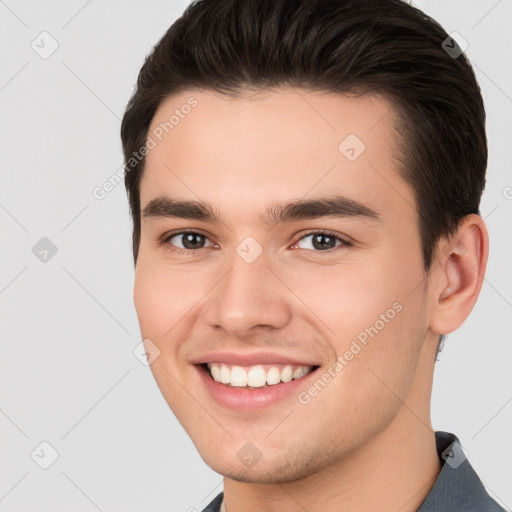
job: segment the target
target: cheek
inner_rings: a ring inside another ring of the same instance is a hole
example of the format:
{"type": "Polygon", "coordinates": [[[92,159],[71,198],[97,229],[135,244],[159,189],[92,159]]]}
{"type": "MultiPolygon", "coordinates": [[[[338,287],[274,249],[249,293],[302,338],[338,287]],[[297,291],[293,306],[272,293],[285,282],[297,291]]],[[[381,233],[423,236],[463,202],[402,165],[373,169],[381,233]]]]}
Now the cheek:
{"type": "Polygon", "coordinates": [[[165,267],[165,265],[152,265],[141,258],[137,264],[134,287],[134,303],[141,329],[142,335],[149,338],[153,337],[159,342],[173,338],[182,326],[183,320],[192,306],[199,301],[205,292],[201,284],[203,281],[178,268],[165,267]]]}
{"type": "Polygon", "coordinates": [[[342,359],[343,370],[336,374],[343,377],[336,380],[344,391],[351,390],[352,398],[358,397],[353,406],[366,397],[374,397],[389,393],[378,379],[379,375],[392,389],[403,390],[410,384],[420,352],[426,328],[424,301],[422,286],[415,286],[421,279],[421,269],[405,269],[401,272],[396,268],[381,266],[348,267],[340,265],[336,268],[324,269],[302,281],[296,295],[304,297],[311,320],[325,335],[333,350],[333,363],[335,358],[342,359]]]}
{"type": "MultiPolygon", "coordinates": [[[[329,327],[329,336],[341,340],[349,340],[361,333],[363,338],[365,333],[378,331],[382,338],[385,332],[402,331],[402,323],[419,326],[423,313],[424,300],[422,284],[424,277],[420,251],[409,248],[408,252],[403,253],[395,248],[377,250],[369,256],[362,253],[355,253],[340,265],[319,266],[311,272],[304,272],[301,285],[300,295],[309,308],[329,327]]],[[[398,244],[389,244],[393,247],[398,244]]]]}
{"type": "Polygon", "coordinates": [[[149,339],[159,350],[158,357],[150,364],[150,369],[161,392],[174,414],[181,420],[183,411],[187,409],[188,396],[184,391],[183,375],[178,360],[178,352],[182,339],[186,339],[186,333],[183,332],[184,324],[180,321],[184,316],[191,303],[183,295],[180,283],[175,277],[176,272],[163,272],[162,268],[148,263],[144,258],[139,256],[136,269],[134,288],[134,302],[139,322],[142,339],[149,339]]]}
{"type": "Polygon", "coordinates": [[[168,300],[164,300],[163,291],[162,287],[157,276],[158,272],[146,265],[140,257],[136,268],[134,288],[134,302],[143,338],[149,338],[158,337],[162,327],[160,324],[167,312],[168,306],[168,300]]]}
{"type": "Polygon", "coordinates": [[[335,266],[317,267],[314,271],[310,271],[294,283],[292,276],[288,281],[296,294],[303,300],[308,309],[316,319],[314,323],[318,325],[328,338],[338,340],[348,340],[380,320],[381,315],[395,316],[394,303],[401,299],[400,284],[395,280],[391,280],[381,269],[369,266],[347,265],[337,265],[335,266]]]}
{"type": "Polygon", "coordinates": [[[423,329],[420,325],[422,310],[411,302],[399,288],[390,288],[383,279],[378,286],[372,280],[362,276],[357,281],[343,280],[344,284],[351,283],[342,290],[323,295],[311,292],[309,296],[319,308],[323,302],[322,319],[334,333],[328,332],[329,342],[334,350],[333,361],[337,358],[330,370],[323,373],[312,387],[301,390],[299,404],[305,404],[304,413],[325,423],[320,430],[333,436],[341,429],[345,435],[339,443],[356,443],[368,437],[390,422],[402,406],[402,401],[396,397],[406,397],[411,389],[421,348],[423,329]]]}

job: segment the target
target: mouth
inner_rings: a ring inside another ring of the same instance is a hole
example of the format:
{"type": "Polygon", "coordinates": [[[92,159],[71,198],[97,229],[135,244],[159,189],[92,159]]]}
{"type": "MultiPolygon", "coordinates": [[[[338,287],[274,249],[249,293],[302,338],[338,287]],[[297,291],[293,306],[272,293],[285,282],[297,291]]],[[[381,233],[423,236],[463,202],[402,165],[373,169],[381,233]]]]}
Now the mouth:
{"type": "Polygon", "coordinates": [[[315,377],[320,366],[314,365],[274,364],[260,364],[249,366],[240,366],[218,361],[195,364],[207,395],[219,405],[227,409],[246,413],[263,411],[275,404],[282,404],[287,400],[292,401],[297,399],[299,393],[306,388],[315,377]]]}
{"type": "Polygon", "coordinates": [[[320,366],[314,366],[283,364],[271,364],[247,366],[234,365],[222,362],[208,362],[200,365],[203,369],[215,382],[234,388],[259,389],[286,383],[300,379],[318,368],[320,366]]]}

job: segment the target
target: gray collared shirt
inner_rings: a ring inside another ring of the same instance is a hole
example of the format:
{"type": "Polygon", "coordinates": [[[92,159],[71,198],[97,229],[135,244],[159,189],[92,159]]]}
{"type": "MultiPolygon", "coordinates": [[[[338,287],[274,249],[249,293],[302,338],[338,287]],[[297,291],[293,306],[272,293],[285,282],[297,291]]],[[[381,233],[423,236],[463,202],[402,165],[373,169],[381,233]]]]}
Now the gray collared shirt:
{"type": "MultiPolygon", "coordinates": [[[[439,431],[435,432],[437,451],[442,464],[442,468],[433,487],[421,505],[417,512],[507,512],[490,497],[478,476],[467,459],[456,436],[450,433],[439,431]]],[[[202,512],[224,512],[223,493],[221,491],[202,512]]]]}

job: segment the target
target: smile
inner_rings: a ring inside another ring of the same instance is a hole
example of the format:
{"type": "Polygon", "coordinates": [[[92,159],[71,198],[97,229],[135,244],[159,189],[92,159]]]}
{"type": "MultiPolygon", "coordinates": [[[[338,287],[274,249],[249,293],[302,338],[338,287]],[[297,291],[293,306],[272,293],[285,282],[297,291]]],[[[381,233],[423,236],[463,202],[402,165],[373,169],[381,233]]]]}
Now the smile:
{"type": "Polygon", "coordinates": [[[266,364],[240,365],[217,361],[214,361],[195,365],[206,393],[219,405],[230,410],[250,412],[262,411],[274,405],[287,400],[295,402],[297,396],[308,384],[315,375],[320,366],[314,365],[274,363],[266,364]]]}
{"type": "Polygon", "coordinates": [[[227,363],[217,362],[213,362],[204,364],[214,381],[233,387],[260,388],[288,382],[299,379],[312,371],[314,366],[273,364],[246,366],[232,365],[227,363]]]}

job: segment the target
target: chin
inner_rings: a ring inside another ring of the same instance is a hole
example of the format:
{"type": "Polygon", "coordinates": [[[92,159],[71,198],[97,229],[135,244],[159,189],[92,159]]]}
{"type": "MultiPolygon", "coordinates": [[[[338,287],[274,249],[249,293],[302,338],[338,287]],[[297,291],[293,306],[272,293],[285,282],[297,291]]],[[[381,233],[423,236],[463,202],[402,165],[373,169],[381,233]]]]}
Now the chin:
{"type": "Polygon", "coordinates": [[[256,484],[278,484],[291,482],[302,479],[317,472],[322,470],[327,464],[312,457],[306,457],[305,454],[299,454],[293,459],[289,453],[287,459],[283,461],[283,457],[275,457],[274,460],[265,459],[264,456],[250,467],[244,467],[243,463],[236,457],[230,460],[222,460],[218,457],[212,457],[212,459],[202,457],[204,461],[212,470],[221,475],[238,482],[256,484]]]}

